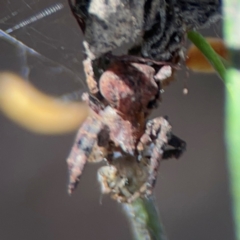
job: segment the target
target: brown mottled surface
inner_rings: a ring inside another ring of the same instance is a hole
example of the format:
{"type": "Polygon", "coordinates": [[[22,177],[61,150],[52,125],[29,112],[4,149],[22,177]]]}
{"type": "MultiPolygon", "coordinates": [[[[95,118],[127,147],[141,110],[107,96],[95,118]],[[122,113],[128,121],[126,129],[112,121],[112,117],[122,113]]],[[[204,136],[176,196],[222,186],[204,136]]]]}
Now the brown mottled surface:
{"type": "Polygon", "coordinates": [[[154,79],[155,72],[153,68],[144,64],[124,62],[116,62],[105,71],[102,75],[99,81],[100,89],[102,94],[109,104],[117,109],[126,116],[135,116],[138,112],[142,111],[146,111],[146,106],[147,108],[149,102],[154,99],[154,95],[156,95],[158,91],[158,87],[154,79]]]}

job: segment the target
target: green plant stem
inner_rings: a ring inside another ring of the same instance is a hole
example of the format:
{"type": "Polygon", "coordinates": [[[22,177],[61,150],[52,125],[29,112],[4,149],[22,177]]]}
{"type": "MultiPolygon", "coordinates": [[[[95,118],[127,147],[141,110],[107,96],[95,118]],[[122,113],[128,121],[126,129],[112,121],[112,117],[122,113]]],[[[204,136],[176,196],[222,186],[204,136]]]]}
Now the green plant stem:
{"type": "Polygon", "coordinates": [[[232,200],[232,213],[233,215],[236,240],[240,240],[240,71],[233,69],[227,71],[226,79],[227,83],[225,113],[225,135],[227,151],[228,162],[229,178],[232,200]]]}
{"type": "Polygon", "coordinates": [[[240,10],[240,0],[225,0],[224,3],[223,14],[224,12],[224,37],[228,48],[231,49],[230,56],[230,60],[233,66],[238,66],[238,68],[233,67],[227,70],[226,77],[226,100],[225,131],[227,151],[228,160],[229,178],[232,200],[232,212],[234,221],[234,225],[235,233],[236,240],[240,240],[240,70],[239,66],[240,58],[239,51],[240,53],[240,26],[239,28],[240,20],[239,12],[240,10]]]}
{"type": "Polygon", "coordinates": [[[123,204],[123,208],[128,218],[131,225],[134,236],[136,240],[167,240],[162,224],[159,217],[158,211],[155,204],[154,200],[152,198],[146,199],[140,199],[140,198],[130,204],[123,204]]]}
{"type": "Polygon", "coordinates": [[[201,34],[195,31],[189,31],[188,33],[188,37],[191,42],[200,50],[210,63],[219,75],[224,82],[225,80],[226,69],[222,60],[221,59],[221,58],[214,50],[211,46],[201,34]]]}
{"type": "Polygon", "coordinates": [[[231,66],[228,66],[226,70],[220,58],[202,36],[195,32],[189,32],[188,37],[201,51],[209,61],[224,81],[226,85],[225,126],[225,135],[228,160],[229,178],[232,200],[232,210],[236,240],[240,240],[240,53],[240,29],[239,25],[240,21],[240,0],[225,0],[223,5],[224,19],[224,32],[225,42],[227,45],[228,49],[231,49],[230,54],[230,60],[231,66]]]}

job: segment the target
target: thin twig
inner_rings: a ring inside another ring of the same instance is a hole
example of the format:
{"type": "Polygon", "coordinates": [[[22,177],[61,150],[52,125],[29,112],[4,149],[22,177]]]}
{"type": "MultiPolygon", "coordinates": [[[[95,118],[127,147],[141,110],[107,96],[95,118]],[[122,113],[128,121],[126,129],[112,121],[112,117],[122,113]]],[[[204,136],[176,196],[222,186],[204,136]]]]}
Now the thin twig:
{"type": "Polygon", "coordinates": [[[164,231],[163,226],[160,220],[157,208],[155,203],[152,197],[151,198],[145,199],[138,199],[132,203],[130,204],[123,204],[123,208],[130,222],[133,233],[136,240],[167,240],[167,238],[164,231]]]}

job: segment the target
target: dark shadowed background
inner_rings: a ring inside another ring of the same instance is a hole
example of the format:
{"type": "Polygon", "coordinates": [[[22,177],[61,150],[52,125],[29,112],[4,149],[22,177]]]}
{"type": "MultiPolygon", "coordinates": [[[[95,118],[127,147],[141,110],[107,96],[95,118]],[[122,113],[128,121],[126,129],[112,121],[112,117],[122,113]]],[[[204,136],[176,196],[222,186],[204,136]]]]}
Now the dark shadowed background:
{"type": "MultiPolygon", "coordinates": [[[[83,175],[77,190],[70,198],[67,193],[67,168],[65,160],[70,150],[74,137],[74,133],[62,136],[47,136],[35,135],[17,126],[0,114],[0,240],[22,239],[27,240],[73,240],[80,239],[84,240],[107,239],[124,240],[131,239],[131,233],[120,205],[105,196],[101,196],[96,177],[96,172],[100,165],[88,165],[83,175]]],[[[223,130],[224,102],[224,86],[220,79],[214,75],[194,74],[184,69],[176,74],[176,81],[169,86],[163,96],[163,101],[158,111],[154,115],[168,115],[175,134],[187,141],[187,151],[179,161],[171,160],[162,163],[155,192],[157,201],[169,240],[233,240],[230,198],[229,193],[223,130]],[[189,94],[185,96],[182,92],[185,83],[189,90],[189,94]]],[[[11,70],[24,76],[28,75],[31,82],[40,89],[51,94],[60,95],[85,88],[81,62],[82,56],[82,34],[67,5],[67,1],[43,0],[14,0],[0,3],[0,29],[9,31],[10,35],[42,54],[45,58],[25,51],[23,46],[14,44],[1,35],[0,42],[0,70],[11,70]],[[57,6],[62,9],[45,18],[14,31],[13,27],[22,20],[26,19],[50,6],[57,6]]],[[[209,30],[204,32],[207,36],[215,36],[221,33],[221,27],[216,24],[209,30]]]]}

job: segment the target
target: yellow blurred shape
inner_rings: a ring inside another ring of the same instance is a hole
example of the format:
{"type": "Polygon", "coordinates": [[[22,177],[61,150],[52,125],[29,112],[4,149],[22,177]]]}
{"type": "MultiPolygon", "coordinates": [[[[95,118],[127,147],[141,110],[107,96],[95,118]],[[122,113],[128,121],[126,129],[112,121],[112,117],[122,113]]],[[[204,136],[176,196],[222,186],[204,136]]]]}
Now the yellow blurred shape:
{"type": "MultiPolygon", "coordinates": [[[[214,69],[208,61],[195,45],[192,44],[189,48],[187,52],[187,57],[185,62],[187,67],[193,71],[197,72],[214,73],[215,71],[214,69]]],[[[220,38],[209,38],[205,38],[218,55],[227,60],[228,58],[228,53],[227,48],[224,43],[220,38]]]]}
{"type": "Polygon", "coordinates": [[[76,130],[87,117],[89,114],[88,106],[84,103],[76,102],[66,102],[62,100],[45,94],[41,92],[28,82],[16,75],[8,72],[0,73],[0,109],[5,115],[18,124],[27,129],[36,133],[45,134],[62,134],[76,130]]]}

